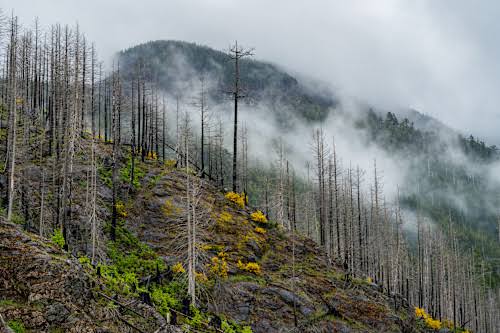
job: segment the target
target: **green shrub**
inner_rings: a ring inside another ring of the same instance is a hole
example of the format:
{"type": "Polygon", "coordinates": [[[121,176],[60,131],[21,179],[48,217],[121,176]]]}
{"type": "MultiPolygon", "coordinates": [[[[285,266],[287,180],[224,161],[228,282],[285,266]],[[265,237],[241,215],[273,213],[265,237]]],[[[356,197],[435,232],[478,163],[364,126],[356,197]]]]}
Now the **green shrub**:
{"type": "Polygon", "coordinates": [[[200,329],[202,328],[206,328],[210,319],[207,314],[203,313],[197,308],[193,306],[190,306],[191,314],[191,318],[186,321],[188,325],[189,325],[194,328],[200,329]]]}
{"type": "Polygon", "coordinates": [[[65,243],[64,237],[61,229],[54,229],[53,236],[52,234],[51,240],[52,242],[62,248],[64,247],[65,243]]]}
{"type": "Polygon", "coordinates": [[[11,222],[20,225],[24,225],[25,221],[23,217],[21,215],[14,213],[13,213],[11,218],[11,222]]]}
{"type": "MultiPolygon", "coordinates": [[[[141,186],[141,182],[140,184],[141,179],[145,177],[146,172],[144,167],[140,164],[140,160],[136,159],[134,165],[134,179],[132,180],[132,184],[134,188],[139,189],[141,186]]],[[[127,165],[120,169],[119,173],[120,175],[120,180],[124,183],[130,183],[132,166],[132,160],[130,156],[129,157],[127,161],[127,165]]]]}
{"type": "Polygon", "coordinates": [[[165,317],[169,313],[171,308],[180,312],[182,304],[181,300],[187,293],[184,285],[177,281],[172,281],[166,285],[160,286],[154,286],[152,290],[151,296],[152,300],[155,305],[157,310],[165,317]]]}
{"type": "Polygon", "coordinates": [[[112,169],[107,169],[102,165],[101,164],[98,168],[98,172],[101,180],[103,183],[109,187],[112,187],[112,169]]]}
{"type": "Polygon", "coordinates": [[[226,333],[252,333],[251,327],[249,326],[241,326],[232,321],[228,321],[224,319],[221,324],[221,329],[226,333]]]}
{"type": "Polygon", "coordinates": [[[151,250],[148,246],[142,243],[122,225],[118,225],[116,232],[116,242],[108,242],[107,252],[108,256],[111,260],[111,264],[103,264],[99,265],[100,271],[106,285],[112,291],[126,295],[138,293],[145,290],[139,289],[139,281],[141,277],[155,274],[157,270],[165,270],[165,265],[155,252],[151,250]]]}
{"type": "Polygon", "coordinates": [[[23,333],[25,332],[25,328],[23,323],[19,321],[13,320],[9,321],[8,320],[7,325],[16,333],[23,333]]]}

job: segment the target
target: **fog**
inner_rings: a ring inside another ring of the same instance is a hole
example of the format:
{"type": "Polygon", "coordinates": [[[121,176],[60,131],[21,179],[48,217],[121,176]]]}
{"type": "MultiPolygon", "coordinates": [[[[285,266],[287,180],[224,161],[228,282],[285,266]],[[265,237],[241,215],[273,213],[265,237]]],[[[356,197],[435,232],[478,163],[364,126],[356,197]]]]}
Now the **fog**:
{"type": "Polygon", "coordinates": [[[109,59],[117,51],[148,40],[169,39],[192,41],[219,49],[226,49],[236,38],[244,45],[255,47],[257,58],[275,62],[293,71],[328,82],[341,94],[386,108],[411,107],[440,119],[451,127],[486,139],[493,144],[499,144],[500,138],[496,126],[500,119],[498,108],[500,96],[497,92],[500,82],[500,66],[497,60],[500,55],[498,21],[496,17],[500,4],[491,0],[471,3],[467,1],[436,1],[384,0],[369,2],[360,0],[342,1],[315,0],[311,1],[287,0],[270,1],[188,0],[147,0],[143,1],[115,0],[100,1],[54,0],[47,1],[27,0],[0,0],[0,7],[8,14],[12,9],[26,25],[38,16],[43,24],[55,23],[80,24],[81,28],[96,45],[103,59],[109,59]]]}
{"type": "MultiPolygon", "coordinates": [[[[105,2],[65,0],[40,1],[19,0],[15,2],[0,0],[0,6],[7,15],[12,10],[26,27],[31,25],[37,15],[43,27],[53,23],[76,24],[95,43],[101,58],[109,64],[117,51],[151,40],[164,39],[187,40],[225,51],[236,38],[246,46],[255,48],[256,58],[277,64],[309,85],[311,90],[334,94],[340,103],[321,126],[324,131],[327,144],[332,149],[333,139],[343,168],[360,166],[365,172],[364,186],[367,191],[373,180],[373,167],[375,159],[383,183],[385,199],[393,203],[399,187],[408,182],[410,161],[392,155],[374,144],[367,144],[365,133],[353,127],[353,121],[367,103],[381,109],[396,110],[412,108],[435,117],[452,128],[489,140],[488,145],[500,142],[496,125],[500,119],[500,95],[496,91],[500,84],[500,67],[497,62],[500,51],[494,42],[499,36],[492,16],[499,5],[491,1],[483,1],[472,10],[466,2],[404,1],[382,0],[375,3],[357,0],[347,2],[311,1],[275,1],[271,3],[260,0],[249,2],[216,0],[212,1],[181,0],[136,2],[111,0],[105,2]]],[[[256,105],[241,105],[240,120],[249,130],[249,151],[251,160],[271,163],[276,159],[272,148],[276,138],[281,138],[288,149],[287,158],[299,174],[305,175],[305,162],[313,160],[312,134],[317,125],[308,124],[302,119],[289,115],[291,126],[284,130],[264,100],[256,105]]],[[[500,177],[500,163],[483,169],[470,162],[458,148],[451,143],[446,158],[464,166],[470,175],[482,175],[496,186],[500,177]]],[[[177,91],[196,91],[198,82],[189,81],[196,74],[181,56],[174,65],[180,79],[175,85],[177,91]]],[[[221,117],[226,125],[226,143],[229,148],[232,137],[230,126],[232,120],[231,105],[209,102],[212,117],[221,117]]],[[[468,209],[466,198],[461,194],[443,191],[442,196],[464,211],[468,209]]],[[[184,96],[181,102],[183,110],[189,111],[195,128],[199,128],[197,111],[191,104],[193,96],[184,96]]],[[[408,211],[408,229],[412,229],[414,216],[408,211]]],[[[169,110],[173,109],[174,96],[167,96],[169,110]]],[[[211,85],[213,78],[207,77],[207,88],[211,85]]],[[[497,207],[491,203],[492,212],[497,207]]]]}

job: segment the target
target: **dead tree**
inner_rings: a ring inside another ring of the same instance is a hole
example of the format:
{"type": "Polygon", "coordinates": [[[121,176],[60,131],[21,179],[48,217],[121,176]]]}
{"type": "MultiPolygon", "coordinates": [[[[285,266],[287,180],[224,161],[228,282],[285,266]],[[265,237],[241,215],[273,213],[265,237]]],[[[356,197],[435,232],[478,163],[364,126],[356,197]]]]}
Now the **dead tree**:
{"type": "Polygon", "coordinates": [[[247,50],[241,47],[239,47],[237,41],[236,41],[234,46],[230,48],[229,55],[230,59],[234,60],[234,75],[233,88],[227,93],[231,94],[234,100],[234,118],[233,141],[233,146],[232,183],[233,181],[232,188],[233,192],[238,192],[238,187],[237,160],[238,156],[237,152],[238,144],[238,101],[246,96],[243,93],[243,89],[241,85],[240,66],[240,61],[244,58],[253,55],[253,49],[247,50]]]}

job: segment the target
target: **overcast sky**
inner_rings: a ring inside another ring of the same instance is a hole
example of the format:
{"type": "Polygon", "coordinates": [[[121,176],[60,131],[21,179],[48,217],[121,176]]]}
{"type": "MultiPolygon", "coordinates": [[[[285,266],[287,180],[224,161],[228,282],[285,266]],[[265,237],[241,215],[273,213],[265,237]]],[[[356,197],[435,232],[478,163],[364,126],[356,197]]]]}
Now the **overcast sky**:
{"type": "Polygon", "coordinates": [[[109,59],[115,51],[149,40],[170,39],[192,41],[219,49],[227,49],[230,43],[236,39],[242,44],[255,47],[256,58],[277,63],[292,70],[331,83],[343,94],[385,107],[411,107],[438,118],[450,126],[467,133],[471,132],[498,145],[500,141],[500,132],[496,129],[500,121],[500,22],[500,2],[492,0],[475,1],[391,0],[307,0],[141,0],[0,0],[0,7],[7,12],[14,11],[25,25],[30,25],[36,15],[45,26],[55,22],[73,24],[77,21],[88,37],[95,42],[102,58],[109,59]]]}

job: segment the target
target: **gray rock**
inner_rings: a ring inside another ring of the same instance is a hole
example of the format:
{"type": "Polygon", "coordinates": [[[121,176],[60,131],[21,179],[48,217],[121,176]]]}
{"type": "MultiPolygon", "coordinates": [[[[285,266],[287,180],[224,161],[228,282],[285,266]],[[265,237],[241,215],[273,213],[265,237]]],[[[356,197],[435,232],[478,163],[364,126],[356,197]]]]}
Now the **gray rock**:
{"type": "Polygon", "coordinates": [[[307,316],[305,317],[312,315],[314,313],[314,309],[312,309],[304,305],[301,305],[299,309],[299,311],[300,311],[302,315],[307,316]]]}
{"type": "Polygon", "coordinates": [[[59,303],[55,303],[48,306],[47,305],[46,313],[45,313],[47,321],[50,323],[59,323],[64,322],[67,317],[68,317],[70,313],[69,312],[63,304],[59,303]]]}
{"type": "Polygon", "coordinates": [[[283,289],[275,287],[269,287],[264,289],[263,289],[262,293],[267,294],[273,294],[277,295],[285,302],[289,304],[294,304],[294,303],[298,305],[303,303],[302,299],[297,295],[290,291],[283,289]]]}
{"type": "Polygon", "coordinates": [[[250,304],[245,302],[246,303],[241,303],[236,305],[236,308],[234,318],[237,322],[244,322],[248,321],[250,314],[250,310],[251,306],[250,304]]]}

